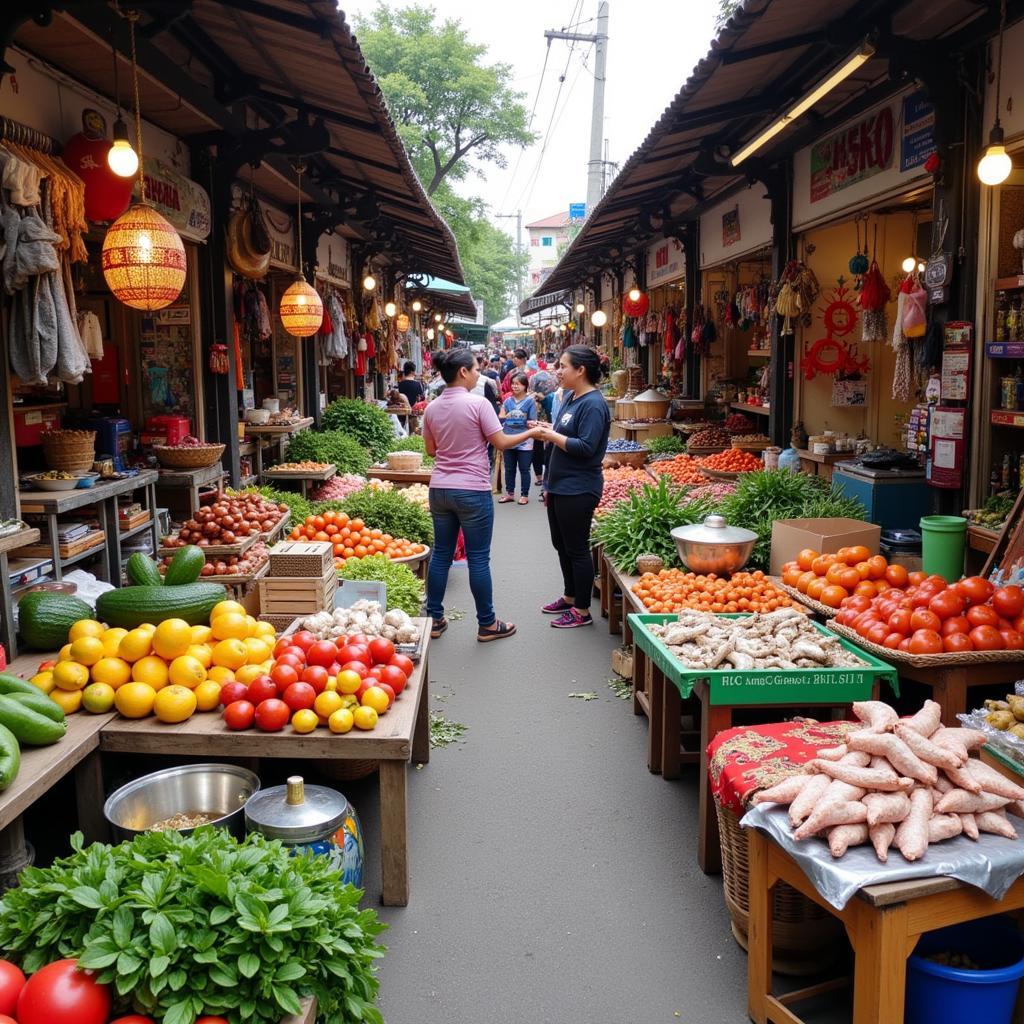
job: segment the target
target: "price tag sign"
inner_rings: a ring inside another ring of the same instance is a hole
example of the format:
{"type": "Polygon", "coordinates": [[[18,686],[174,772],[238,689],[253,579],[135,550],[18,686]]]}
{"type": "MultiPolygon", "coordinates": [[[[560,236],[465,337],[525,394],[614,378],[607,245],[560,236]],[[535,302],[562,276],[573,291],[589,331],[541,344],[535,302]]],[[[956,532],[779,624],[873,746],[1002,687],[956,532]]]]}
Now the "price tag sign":
{"type": "Polygon", "coordinates": [[[386,584],[378,581],[341,580],[335,593],[334,602],[334,608],[348,608],[360,600],[375,601],[379,603],[383,609],[387,609],[386,594],[386,584]]]}

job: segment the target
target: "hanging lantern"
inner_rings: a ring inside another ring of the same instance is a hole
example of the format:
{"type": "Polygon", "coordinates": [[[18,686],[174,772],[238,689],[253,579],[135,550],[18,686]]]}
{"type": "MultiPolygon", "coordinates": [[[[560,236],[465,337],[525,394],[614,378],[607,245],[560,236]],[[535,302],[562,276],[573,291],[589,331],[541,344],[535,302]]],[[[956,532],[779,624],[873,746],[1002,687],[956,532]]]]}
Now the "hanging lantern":
{"type": "Polygon", "coordinates": [[[110,168],[107,158],[112,145],[106,137],[96,137],[84,131],[71,137],[63,147],[62,160],[85,183],[85,215],[89,221],[112,221],[126,210],[131,200],[133,181],[119,176],[110,168]]]}
{"type": "Polygon", "coordinates": [[[647,294],[634,287],[630,292],[623,296],[622,304],[625,315],[632,317],[637,317],[645,315],[649,308],[649,298],[647,294]]]}
{"type": "Polygon", "coordinates": [[[106,283],[116,298],[132,308],[151,311],[166,307],[178,298],[184,285],[186,274],[186,262],[184,246],[178,233],[155,209],[142,202],[132,206],[113,223],[107,233],[102,246],[102,269],[106,283]]]}
{"type": "Polygon", "coordinates": [[[403,333],[409,330],[410,324],[410,319],[407,314],[403,313],[398,315],[396,322],[396,327],[399,332],[403,333]]]}
{"type": "Polygon", "coordinates": [[[316,290],[303,279],[298,279],[285,291],[280,300],[279,313],[282,325],[289,334],[298,337],[308,337],[319,331],[323,318],[323,303],[316,290]]]}
{"type": "Polygon", "coordinates": [[[229,364],[227,346],[222,343],[215,343],[210,347],[209,360],[209,368],[211,373],[221,375],[227,375],[229,371],[229,364]]]}

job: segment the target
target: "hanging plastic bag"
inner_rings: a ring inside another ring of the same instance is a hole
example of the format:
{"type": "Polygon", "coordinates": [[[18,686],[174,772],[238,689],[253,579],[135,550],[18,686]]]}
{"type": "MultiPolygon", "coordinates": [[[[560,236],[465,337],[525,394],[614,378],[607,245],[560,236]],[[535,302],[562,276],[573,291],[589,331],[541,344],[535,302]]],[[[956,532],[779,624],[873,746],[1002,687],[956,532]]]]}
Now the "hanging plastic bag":
{"type": "Polygon", "coordinates": [[[902,327],[904,335],[908,338],[916,338],[924,336],[927,324],[926,308],[927,304],[927,293],[920,283],[914,280],[907,291],[902,316],[902,327]]]}

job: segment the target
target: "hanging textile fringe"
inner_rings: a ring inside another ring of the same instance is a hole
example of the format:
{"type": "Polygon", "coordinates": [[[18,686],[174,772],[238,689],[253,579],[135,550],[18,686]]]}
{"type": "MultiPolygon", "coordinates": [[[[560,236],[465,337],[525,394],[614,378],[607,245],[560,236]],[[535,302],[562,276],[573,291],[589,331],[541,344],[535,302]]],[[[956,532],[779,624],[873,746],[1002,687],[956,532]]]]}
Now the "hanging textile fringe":
{"type": "Polygon", "coordinates": [[[907,298],[906,294],[901,288],[897,300],[897,310],[891,343],[896,356],[892,390],[892,397],[895,401],[906,402],[910,400],[912,384],[912,357],[910,343],[903,333],[904,312],[907,298]]]}

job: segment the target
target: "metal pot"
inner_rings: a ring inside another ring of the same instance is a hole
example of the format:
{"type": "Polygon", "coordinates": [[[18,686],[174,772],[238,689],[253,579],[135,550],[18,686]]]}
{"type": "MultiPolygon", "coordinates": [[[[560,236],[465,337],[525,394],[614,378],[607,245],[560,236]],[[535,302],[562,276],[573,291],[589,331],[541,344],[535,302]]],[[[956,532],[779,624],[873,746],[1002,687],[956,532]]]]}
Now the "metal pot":
{"type": "Polygon", "coordinates": [[[280,398],[265,398],[262,403],[262,408],[266,410],[273,415],[276,415],[280,413],[280,398]]]}
{"type": "Polygon", "coordinates": [[[713,573],[719,574],[736,572],[743,568],[750,556],[758,538],[756,533],[742,528],[730,527],[723,516],[710,514],[702,524],[677,527],[670,531],[680,558],[691,571],[702,574],[713,573]]]}
{"type": "MultiPolygon", "coordinates": [[[[178,814],[204,812],[219,815],[209,823],[226,829],[239,839],[245,836],[244,808],[246,803],[260,788],[260,780],[255,774],[243,768],[225,764],[210,763],[175,767],[159,771],[135,780],[118,789],[107,798],[103,810],[116,841],[129,840],[146,831],[154,824],[178,814]]],[[[178,830],[183,834],[190,834],[194,828],[178,830]]]]}
{"type": "Polygon", "coordinates": [[[649,389],[633,399],[636,409],[636,416],[640,419],[662,419],[667,418],[672,399],[655,389],[649,389]]]}
{"type": "Polygon", "coordinates": [[[271,414],[267,409],[247,409],[244,414],[245,422],[252,425],[264,425],[269,421],[271,414]]]}

